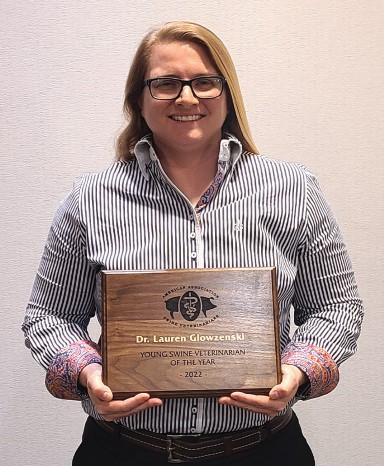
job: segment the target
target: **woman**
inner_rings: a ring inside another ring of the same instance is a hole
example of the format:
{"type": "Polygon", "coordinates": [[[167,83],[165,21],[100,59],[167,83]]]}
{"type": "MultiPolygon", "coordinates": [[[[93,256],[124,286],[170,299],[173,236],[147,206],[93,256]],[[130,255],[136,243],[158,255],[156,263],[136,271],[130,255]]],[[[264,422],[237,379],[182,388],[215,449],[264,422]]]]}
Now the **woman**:
{"type": "Polygon", "coordinates": [[[347,253],[337,225],[313,175],[301,166],[259,156],[251,137],[234,66],[224,45],[214,34],[200,25],[184,22],[171,22],[149,33],[142,41],[134,58],[126,85],[125,110],[129,123],[118,139],[118,161],[104,172],[83,176],[60,207],[52,225],[23,326],[27,343],[35,358],[47,369],[46,386],[55,397],[82,400],[83,408],[89,415],[82,442],[74,458],[73,465],[102,464],[162,465],[170,462],[249,465],[254,464],[308,466],[315,462],[291,407],[297,400],[324,395],[334,389],[338,381],[338,365],[355,352],[362,318],[362,308],[347,253]],[[100,349],[88,337],[87,326],[92,315],[100,315],[100,270],[126,270],[276,266],[279,304],[283,380],[266,397],[237,392],[220,398],[163,400],[142,393],[122,401],[112,399],[111,390],[102,383],[100,349]],[[295,308],[296,333],[290,339],[290,306],[295,308]],[[180,440],[166,436],[184,434],[180,440]]]}

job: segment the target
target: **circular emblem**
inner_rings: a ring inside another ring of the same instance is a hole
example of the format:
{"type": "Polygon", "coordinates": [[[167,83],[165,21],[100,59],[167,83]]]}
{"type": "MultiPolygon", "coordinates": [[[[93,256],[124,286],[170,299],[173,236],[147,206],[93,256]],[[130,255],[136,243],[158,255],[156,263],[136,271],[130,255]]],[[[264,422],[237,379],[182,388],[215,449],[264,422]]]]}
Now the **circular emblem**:
{"type": "Polygon", "coordinates": [[[196,292],[192,291],[188,291],[182,295],[179,299],[179,305],[178,305],[180,313],[181,313],[185,320],[190,321],[194,321],[199,315],[202,308],[202,304],[201,300],[199,296],[196,292]]]}

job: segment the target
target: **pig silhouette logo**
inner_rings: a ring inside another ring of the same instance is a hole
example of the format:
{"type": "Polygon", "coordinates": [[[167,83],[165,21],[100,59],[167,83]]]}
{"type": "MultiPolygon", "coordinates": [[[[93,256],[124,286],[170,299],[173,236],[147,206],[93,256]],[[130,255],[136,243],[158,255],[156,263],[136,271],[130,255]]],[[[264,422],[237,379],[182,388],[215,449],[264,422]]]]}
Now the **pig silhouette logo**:
{"type": "Polygon", "coordinates": [[[174,318],[174,313],[179,312],[184,319],[190,322],[196,320],[199,316],[201,311],[206,318],[207,316],[206,312],[209,310],[218,307],[211,302],[211,298],[200,296],[194,291],[188,291],[181,296],[173,297],[165,301],[166,307],[170,314],[173,320],[174,318]]]}

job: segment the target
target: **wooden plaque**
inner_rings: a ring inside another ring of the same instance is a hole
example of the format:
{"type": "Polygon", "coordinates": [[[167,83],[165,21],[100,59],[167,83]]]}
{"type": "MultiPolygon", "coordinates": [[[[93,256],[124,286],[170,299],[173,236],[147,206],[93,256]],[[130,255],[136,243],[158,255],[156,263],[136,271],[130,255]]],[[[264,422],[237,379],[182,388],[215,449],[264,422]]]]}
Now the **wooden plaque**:
{"type": "Polygon", "coordinates": [[[103,318],[102,348],[103,364],[103,382],[111,388],[115,399],[124,399],[138,393],[145,392],[162,398],[220,396],[236,391],[258,394],[267,394],[272,387],[281,381],[280,350],[275,268],[239,268],[235,269],[193,269],[136,272],[112,271],[102,272],[103,318]]]}

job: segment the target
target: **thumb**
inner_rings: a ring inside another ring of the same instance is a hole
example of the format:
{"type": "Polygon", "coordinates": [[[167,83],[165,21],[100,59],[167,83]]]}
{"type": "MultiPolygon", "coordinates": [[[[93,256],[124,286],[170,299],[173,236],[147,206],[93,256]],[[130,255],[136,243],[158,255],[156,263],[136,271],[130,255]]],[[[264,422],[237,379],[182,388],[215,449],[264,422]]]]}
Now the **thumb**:
{"type": "Polygon", "coordinates": [[[92,395],[100,400],[109,402],[113,400],[113,395],[111,389],[106,385],[102,382],[101,371],[94,371],[90,376],[88,380],[88,384],[87,385],[88,391],[92,393],[92,395]]]}
{"type": "Polygon", "coordinates": [[[277,400],[281,398],[281,394],[279,388],[280,387],[279,385],[272,388],[269,394],[269,398],[273,400],[277,400]]]}
{"type": "Polygon", "coordinates": [[[269,395],[270,399],[275,400],[277,400],[284,397],[288,388],[289,384],[289,374],[287,374],[287,372],[283,366],[282,377],[281,383],[276,385],[270,390],[269,395]]]}
{"type": "Polygon", "coordinates": [[[291,399],[297,391],[300,384],[300,380],[304,377],[304,373],[298,368],[294,366],[288,365],[282,365],[282,379],[281,383],[273,387],[270,392],[269,396],[272,400],[276,400],[281,399],[288,397],[291,399]]]}

